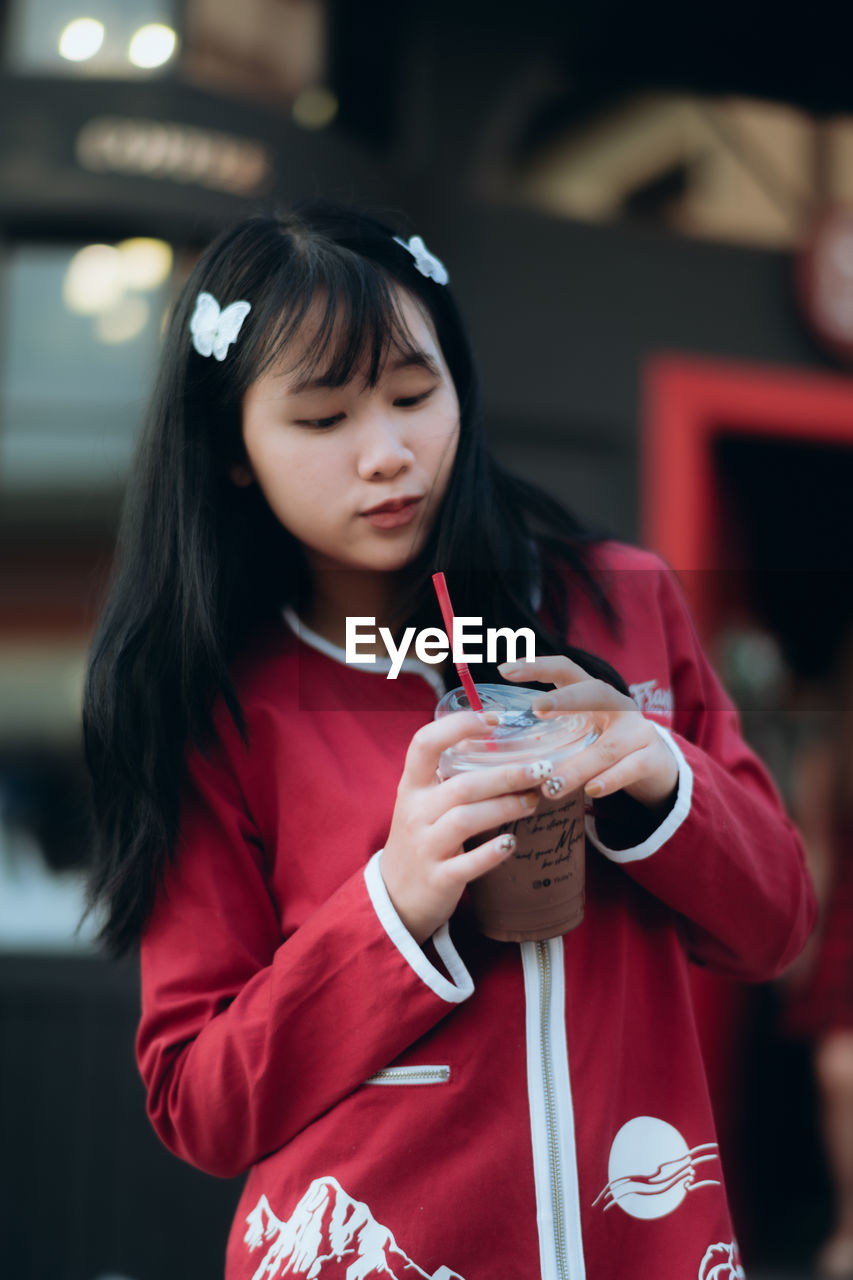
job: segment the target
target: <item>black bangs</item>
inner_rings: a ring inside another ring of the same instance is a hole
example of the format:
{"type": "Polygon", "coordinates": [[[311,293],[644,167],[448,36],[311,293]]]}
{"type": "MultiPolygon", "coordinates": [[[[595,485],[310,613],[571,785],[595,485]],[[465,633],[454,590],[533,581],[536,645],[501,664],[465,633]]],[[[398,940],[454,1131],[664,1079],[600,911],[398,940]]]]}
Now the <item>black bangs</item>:
{"type": "Polygon", "coordinates": [[[275,364],[302,383],[310,383],[334,388],[360,377],[366,386],[376,386],[391,351],[407,357],[419,351],[402,315],[397,290],[401,287],[375,263],[347,249],[294,236],[296,251],[281,266],[254,318],[255,342],[247,345],[245,356],[252,369],[244,371],[252,382],[275,364]]]}

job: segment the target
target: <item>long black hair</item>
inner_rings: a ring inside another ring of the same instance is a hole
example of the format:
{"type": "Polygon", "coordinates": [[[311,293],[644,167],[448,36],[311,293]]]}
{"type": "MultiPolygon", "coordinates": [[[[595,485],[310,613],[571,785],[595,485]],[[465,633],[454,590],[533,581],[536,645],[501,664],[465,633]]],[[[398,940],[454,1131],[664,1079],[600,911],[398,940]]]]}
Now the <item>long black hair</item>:
{"type": "Polygon", "coordinates": [[[203,747],[211,734],[213,704],[221,697],[245,737],[247,727],[228,671],[233,658],[256,625],[290,603],[299,609],[311,591],[302,545],[274,518],[256,485],[238,487],[230,474],[244,460],[241,408],[247,388],[284,353],[311,311],[313,340],[298,370],[340,386],[356,375],[376,384],[390,349],[409,344],[394,292],[402,287],[430,319],[461,405],[459,441],[446,495],[427,542],[408,572],[402,615],[419,627],[442,625],[428,575],[444,569],[456,609],[494,625],[533,628],[539,652],[568,652],[592,673],[624,688],[620,677],[596,657],[565,647],[569,626],[565,569],[593,595],[602,611],[617,625],[588,565],[591,535],[550,495],[502,470],[486,450],[476,367],[450,288],[419,272],[414,256],[386,222],[353,210],[316,202],[278,216],[253,216],[222,234],[198,261],[173,309],[155,386],[127,487],[111,585],[92,647],[84,701],[84,741],[93,787],[97,834],[89,900],[105,910],[101,939],[117,955],[139,941],[165,861],[175,848],[184,753],[190,743],[203,747]],[[222,307],[249,300],[251,309],[225,359],[203,356],[190,341],[190,316],[201,291],[212,294],[222,307]]]}

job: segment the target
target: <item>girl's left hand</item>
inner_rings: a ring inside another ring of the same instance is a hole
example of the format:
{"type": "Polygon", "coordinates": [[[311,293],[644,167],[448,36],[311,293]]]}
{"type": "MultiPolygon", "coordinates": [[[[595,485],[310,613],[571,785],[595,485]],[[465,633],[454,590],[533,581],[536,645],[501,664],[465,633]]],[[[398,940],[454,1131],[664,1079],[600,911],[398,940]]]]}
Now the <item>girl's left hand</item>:
{"type": "Polygon", "coordinates": [[[560,714],[588,713],[600,731],[594,743],[564,763],[541,786],[542,793],[551,798],[582,788],[590,798],[597,799],[622,790],[650,809],[658,808],[670,800],[678,782],[678,766],[674,755],[652,724],[643,717],[634,701],[605,682],[591,678],[585,670],[564,656],[548,656],[529,662],[503,664],[497,669],[507,681],[549,683],[556,686],[553,692],[541,694],[533,704],[534,711],[543,712],[543,720],[560,714]]]}

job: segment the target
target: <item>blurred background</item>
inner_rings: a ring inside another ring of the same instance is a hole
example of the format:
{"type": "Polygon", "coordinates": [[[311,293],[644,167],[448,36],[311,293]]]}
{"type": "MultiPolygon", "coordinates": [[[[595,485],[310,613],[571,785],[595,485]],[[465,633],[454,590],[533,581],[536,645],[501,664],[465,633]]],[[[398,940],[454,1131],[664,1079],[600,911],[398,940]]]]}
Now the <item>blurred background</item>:
{"type": "Polygon", "coordinates": [[[501,460],[552,490],[586,519],[655,548],[678,570],[708,647],[806,834],[824,902],[822,937],[794,974],[771,987],[740,988],[696,974],[696,995],[739,1234],[751,1276],[806,1275],[833,1226],[838,1195],[853,1196],[853,1065],[813,1016],[827,963],[853,964],[838,942],[836,898],[850,884],[849,797],[853,527],[853,91],[842,6],[814,3],[793,16],[749,0],[702,6],[440,0],[420,5],[367,0],[3,0],[0,93],[0,1185],[0,1271],[19,1280],[193,1280],[218,1274],[237,1185],[208,1178],[173,1161],[148,1130],[131,1050],[138,1003],[135,965],[110,966],[93,950],[91,921],[79,927],[87,838],[78,720],[85,652],[108,571],[124,480],[170,300],[199,251],[222,225],[253,210],[315,193],[402,211],[448,266],[480,356],[491,440],[501,460]]]}

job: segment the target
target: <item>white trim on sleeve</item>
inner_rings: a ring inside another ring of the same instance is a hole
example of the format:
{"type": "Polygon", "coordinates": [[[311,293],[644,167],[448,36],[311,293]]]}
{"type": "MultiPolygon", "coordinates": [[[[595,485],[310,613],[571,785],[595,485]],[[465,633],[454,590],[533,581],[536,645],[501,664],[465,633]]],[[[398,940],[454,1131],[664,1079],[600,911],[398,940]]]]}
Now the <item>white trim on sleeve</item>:
{"type": "Polygon", "coordinates": [[[672,751],[678,765],[678,784],[676,802],[664,820],[646,840],[631,848],[615,850],[604,845],[598,836],[593,816],[589,814],[586,819],[586,834],[594,846],[609,859],[615,863],[624,864],[647,858],[656,852],[667,842],[686,819],[690,811],[692,799],[693,773],[683,754],[669,732],[651,719],[650,722],[672,751]]]}
{"type": "Polygon", "coordinates": [[[380,860],[382,849],[371,857],[364,871],[365,884],[373,907],[388,936],[418,976],[437,996],[450,1003],[460,1003],[474,992],[473,981],[450,937],[448,924],[442,925],[433,936],[434,945],[452,980],[451,982],[430,962],[422,949],[404,926],[391,900],[381,875],[380,860]]]}

